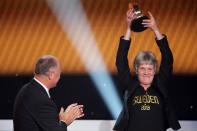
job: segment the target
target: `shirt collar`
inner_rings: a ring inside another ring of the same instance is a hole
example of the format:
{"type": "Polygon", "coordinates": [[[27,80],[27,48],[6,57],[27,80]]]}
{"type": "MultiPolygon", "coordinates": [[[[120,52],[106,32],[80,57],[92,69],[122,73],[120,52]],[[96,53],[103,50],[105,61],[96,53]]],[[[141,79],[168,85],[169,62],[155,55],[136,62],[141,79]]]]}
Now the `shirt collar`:
{"type": "Polygon", "coordinates": [[[37,82],[44,88],[47,93],[50,99],[50,96],[49,89],[42,83],[37,79],[34,77],[33,79],[37,82]]]}

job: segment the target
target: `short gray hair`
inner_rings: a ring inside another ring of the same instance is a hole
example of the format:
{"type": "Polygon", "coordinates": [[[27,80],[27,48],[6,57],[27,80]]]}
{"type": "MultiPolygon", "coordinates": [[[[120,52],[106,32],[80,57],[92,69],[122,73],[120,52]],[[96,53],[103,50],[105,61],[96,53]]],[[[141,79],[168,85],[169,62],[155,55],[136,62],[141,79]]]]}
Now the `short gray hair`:
{"type": "Polygon", "coordinates": [[[150,51],[142,51],[138,53],[135,58],[134,63],[134,68],[136,72],[138,68],[138,67],[145,62],[146,63],[153,65],[154,67],[155,73],[157,70],[157,63],[158,65],[157,60],[154,54],[150,51]]]}
{"type": "Polygon", "coordinates": [[[57,67],[57,58],[53,56],[49,55],[44,55],[46,56],[41,56],[43,57],[39,58],[35,66],[35,74],[40,75],[46,75],[50,68],[57,67]]]}

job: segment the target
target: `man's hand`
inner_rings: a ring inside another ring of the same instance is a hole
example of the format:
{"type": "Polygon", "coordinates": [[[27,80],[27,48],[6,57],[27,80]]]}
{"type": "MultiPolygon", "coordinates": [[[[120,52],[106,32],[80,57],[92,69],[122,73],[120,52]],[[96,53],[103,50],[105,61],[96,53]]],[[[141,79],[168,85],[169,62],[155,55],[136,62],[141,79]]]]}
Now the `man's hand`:
{"type": "Polygon", "coordinates": [[[76,103],[69,105],[66,109],[65,111],[63,107],[62,106],[59,114],[59,120],[64,122],[68,125],[70,125],[75,119],[80,118],[84,116],[83,109],[83,105],[79,105],[76,103]]]}

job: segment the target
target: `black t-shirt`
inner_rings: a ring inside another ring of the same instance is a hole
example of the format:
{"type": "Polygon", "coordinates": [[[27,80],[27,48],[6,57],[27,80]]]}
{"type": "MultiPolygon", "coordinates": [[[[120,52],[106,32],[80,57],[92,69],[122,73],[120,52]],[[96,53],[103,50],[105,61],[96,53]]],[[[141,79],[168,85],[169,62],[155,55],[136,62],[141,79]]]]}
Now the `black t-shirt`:
{"type": "Polygon", "coordinates": [[[163,103],[159,94],[153,87],[154,86],[149,87],[146,91],[142,88],[144,87],[139,86],[134,93],[129,99],[128,101],[129,117],[130,118],[129,121],[127,129],[127,131],[165,131],[164,126],[164,118],[163,107],[163,103]]]}

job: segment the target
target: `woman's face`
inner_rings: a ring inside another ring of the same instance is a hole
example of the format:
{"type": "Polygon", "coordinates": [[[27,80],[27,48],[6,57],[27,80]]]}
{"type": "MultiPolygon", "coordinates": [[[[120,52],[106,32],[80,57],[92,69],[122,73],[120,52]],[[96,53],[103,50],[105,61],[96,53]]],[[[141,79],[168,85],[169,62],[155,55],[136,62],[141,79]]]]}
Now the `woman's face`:
{"type": "Polygon", "coordinates": [[[148,63],[144,63],[140,64],[140,65],[137,69],[137,70],[136,74],[137,73],[140,84],[141,85],[143,86],[144,85],[148,86],[146,85],[151,85],[152,82],[155,74],[155,70],[153,65],[148,63]]]}

